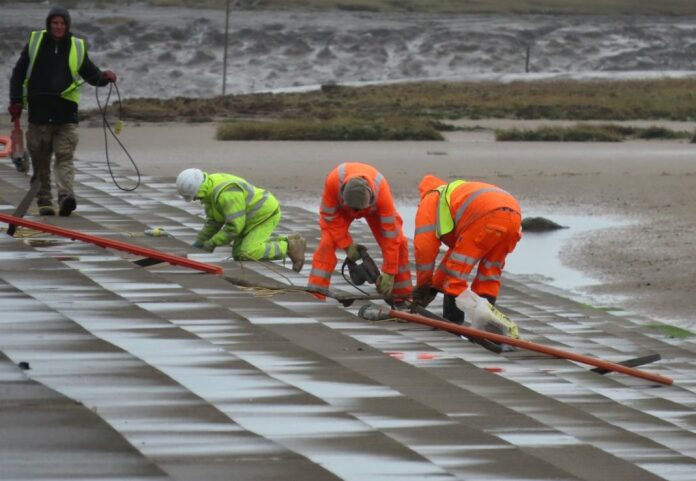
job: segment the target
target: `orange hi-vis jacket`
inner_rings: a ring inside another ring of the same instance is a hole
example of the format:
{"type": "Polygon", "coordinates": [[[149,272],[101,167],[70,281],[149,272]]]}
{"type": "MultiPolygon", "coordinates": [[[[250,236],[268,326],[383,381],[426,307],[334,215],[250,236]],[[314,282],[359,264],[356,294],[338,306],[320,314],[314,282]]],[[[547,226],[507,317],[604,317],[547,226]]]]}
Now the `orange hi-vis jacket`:
{"type": "Polygon", "coordinates": [[[347,162],[339,165],[328,174],[325,183],[320,210],[320,224],[322,235],[319,245],[313,257],[312,270],[309,280],[309,287],[319,290],[328,289],[330,278],[337,262],[335,252],[336,248],[345,249],[354,243],[348,229],[355,218],[365,218],[382,251],[383,257],[382,272],[396,276],[393,292],[395,296],[410,294],[411,290],[410,270],[408,264],[408,241],[402,231],[402,219],[395,208],[389,185],[383,175],[373,167],[367,164],[354,162],[347,162]],[[360,177],[365,179],[374,195],[369,206],[364,209],[356,211],[344,205],[341,193],[343,187],[351,178],[360,177]]]}
{"type": "Polygon", "coordinates": [[[450,183],[431,175],[425,175],[419,186],[421,197],[416,216],[414,246],[418,286],[430,285],[448,294],[456,296],[468,288],[467,278],[474,266],[478,265],[477,275],[471,289],[478,294],[497,297],[506,256],[512,251],[520,238],[521,209],[514,197],[505,191],[491,184],[458,180],[450,183]],[[450,247],[436,271],[435,266],[441,243],[450,247]]]}

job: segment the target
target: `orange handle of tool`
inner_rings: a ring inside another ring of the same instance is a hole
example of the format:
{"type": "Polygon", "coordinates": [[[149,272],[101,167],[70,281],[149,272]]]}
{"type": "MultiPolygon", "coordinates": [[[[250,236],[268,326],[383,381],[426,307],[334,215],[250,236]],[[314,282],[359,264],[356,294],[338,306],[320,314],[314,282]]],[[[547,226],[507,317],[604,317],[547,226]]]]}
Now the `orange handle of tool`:
{"type": "Polygon", "coordinates": [[[505,336],[447,322],[431,319],[417,314],[413,314],[402,311],[390,310],[389,316],[433,327],[464,336],[483,338],[497,343],[510,345],[560,358],[569,360],[644,379],[666,385],[672,385],[674,381],[670,378],[614,363],[535,343],[505,336]]]}
{"type": "Polygon", "coordinates": [[[223,268],[216,265],[195,261],[181,256],[170,254],[124,242],[94,235],[87,234],[77,231],[39,222],[29,220],[11,215],[0,213],[0,221],[7,223],[29,228],[72,239],[96,245],[104,248],[108,248],[128,252],[145,257],[162,261],[167,263],[214,274],[223,274],[223,268]]]}
{"type": "Polygon", "coordinates": [[[12,150],[12,143],[11,138],[4,136],[0,135],[0,157],[9,157],[12,150]]]}
{"type": "Polygon", "coordinates": [[[14,158],[22,157],[24,154],[24,137],[23,133],[21,129],[20,122],[18,116],[14,121],[14,127],[11,133],[11,156],[14,158]]]}

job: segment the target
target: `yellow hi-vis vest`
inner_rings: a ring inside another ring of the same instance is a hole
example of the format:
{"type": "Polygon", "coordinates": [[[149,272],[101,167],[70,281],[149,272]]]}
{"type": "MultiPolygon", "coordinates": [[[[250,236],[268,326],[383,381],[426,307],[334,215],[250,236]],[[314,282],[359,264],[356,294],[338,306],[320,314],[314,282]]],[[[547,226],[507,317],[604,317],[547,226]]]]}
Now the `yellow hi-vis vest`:
{"type": "Polygon", "coordinates": [[[447,184],[439,186],[436,190],[440,193],[438,213],[437,212],[436,235],[439,238],[453,231],[455,227],[450,205],[450,201],[452,193],[458,187],[466,183],[464,180],[457,180],[447,184]]]}
{"type": "MultiPolygon", "coordinates": [[[[218,211],[217,200],[222,192],[229,187],[234,185],[240,188],[245,194],[245,214],[254,216],[259,214],[260,209],[265,205],[270,206],[271,203],[266,204],[266,200],[270,197],[270,193],[262,189],[258,188],[241,178],[230,174],[219,173],[221,174],[209,174],[208,176],[212,181],[212,193],[210,196],[210,205],[211,213],[216,222],[223,224],[226,222],[226,216],[231,213],[218,211]]],[[[278,207],[277,202],[274,197],[276,205],[272,207],[274,211],[278,207]]]]}
{"type": "MultiPolygon", "coordinates": [[[[79,74],[79,71],[84,61],[86,49],[84,40],[83,39],[72,36],[68,62],[73,82],[60,94],[62,98],[79,104],[80,96],[80,88],[83,82],[79,74]]],[[[46,29],[39,31],[33,31],[30,36],[28,46],[29,63],[23,85],[23,101],[25,108],[28,106],[28,84],[40,46],[46,34],[46,29]]]]}

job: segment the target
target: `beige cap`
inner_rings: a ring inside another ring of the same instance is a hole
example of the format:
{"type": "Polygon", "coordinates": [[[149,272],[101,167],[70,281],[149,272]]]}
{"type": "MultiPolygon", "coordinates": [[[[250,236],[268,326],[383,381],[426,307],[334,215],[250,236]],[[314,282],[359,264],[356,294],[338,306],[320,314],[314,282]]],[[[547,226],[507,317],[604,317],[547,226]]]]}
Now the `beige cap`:
{"type": "Polygon", "coordinates": [[[373,197],[373,193],[366,179],[359,177],[354,177],[344,184],[342,194],[343,202],[349,207],[356,210],[366,209],[371,203],[373,197]]]}

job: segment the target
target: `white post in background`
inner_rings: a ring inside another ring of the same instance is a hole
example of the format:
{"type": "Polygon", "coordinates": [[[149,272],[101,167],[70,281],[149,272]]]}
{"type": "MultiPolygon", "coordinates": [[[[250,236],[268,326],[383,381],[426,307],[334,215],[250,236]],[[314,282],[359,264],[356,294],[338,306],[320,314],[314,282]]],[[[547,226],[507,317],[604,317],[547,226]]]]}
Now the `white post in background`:
{"type": "Polygon", "coordinates": [[[223,98],[225,96],[226,92],[227,63],[228,42],[229,30],[230,0],[226,0],[226,16],[225,27],[224,42],[223,65],[222,93],[223,98]]]}

